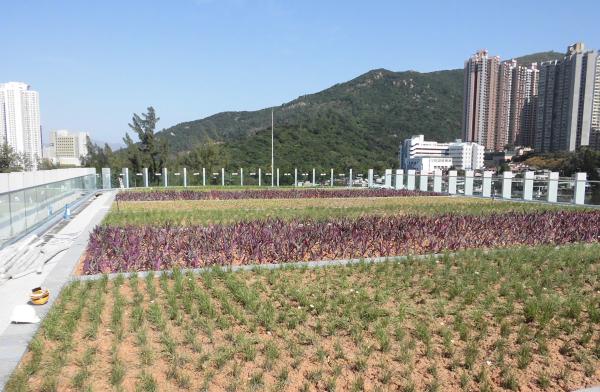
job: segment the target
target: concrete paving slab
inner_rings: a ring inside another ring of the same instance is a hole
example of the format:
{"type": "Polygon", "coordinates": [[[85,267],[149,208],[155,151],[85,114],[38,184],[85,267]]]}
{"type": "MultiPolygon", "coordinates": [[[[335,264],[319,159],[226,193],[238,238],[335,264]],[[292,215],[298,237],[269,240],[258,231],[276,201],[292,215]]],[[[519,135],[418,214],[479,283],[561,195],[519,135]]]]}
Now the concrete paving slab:
{"type": "Polygon", "coordinates": [[[115,191],[102,194],[93,200],[76,214],[70,221],[61,223],[54,228],[59,235],[78,234],[69,248],[45,266],[41,274],[31,274],[18,279],[10,280],[0,287],[0,298],[4,299],[0,314],[0,385],[4,386],[16,366],[26,351],[28,343],[39,328],[39,324],[10,324],[9,318],[15,306],[21,304],[27,304],[31,287],[42,286],[49,289],[51,294],[49,302],[45,305],[35,307],[37,315],[43,319],[54,303],[64,285],[70,281],[72,273],[86,248],[90,233],[96,225],[100,223],[108,211],[115,197],[115,191]]]}

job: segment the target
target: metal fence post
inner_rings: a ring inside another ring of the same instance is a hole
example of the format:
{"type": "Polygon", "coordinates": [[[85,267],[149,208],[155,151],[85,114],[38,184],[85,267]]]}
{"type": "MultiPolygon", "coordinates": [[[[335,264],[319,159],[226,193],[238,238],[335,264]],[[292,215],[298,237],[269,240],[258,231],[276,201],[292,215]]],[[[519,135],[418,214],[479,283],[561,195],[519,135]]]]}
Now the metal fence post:
{"type": "Polygon", "coordinates": [[[457,171],[455,170],[450,170],[448,174],[448,193],[451,194],[457,194],[457,171]]]}
{"type": "Polygon", "coordinates": [[[125,188],[129,188],[129,169],[127,168],[123,168],[122,171],[123,180],[123,184],[125,188]]]}
{"type": "Polygon", "coordinates": [[[415,181],[416,171],[411,169],[412,170],[408,170],[407,179],[407,189],[410,190],[415,190],[415,181]]]}
{"type": "Polygon", "coordinates": [[[351,167],[349,170],[349,181],[348,186],[351,187],[353,186],[353,170],[351,167]]]}
{"type": "Polygon", "coordinates": [[[420,171],[419,184],[419,190],[424,191],[428,191],[428,178],[429,174],[428,172],[420,171]]]}
{"type": "Polygon", "coordinates": [[[205,186],[206,186],[206,168],[202,168],[202,185],[205,186]]]}
{"type": "Polygon", "coordinates": [[[558,193],[558,189],[559,173],[557,172],[550,172],[548,178],[548,188],[547,201],[553,203],[555,203],[559,200],[557,199],[558,193]]]}
{"type": "Polygon", "coordinates": [[[395,189],[399,190],[404,188],[404,180],[403,182],[404,177],[404,173],[403,169],[398,169],[396,170],[395,181],[395,189]]]}
{"type": "Polygon", "coordinates": [[[534,176],[534,172],[532,171],[528,171],[524,173],[523,195],[523,200],[529,200],[529,201],[533,200],[533,196],[534,176]]]}
{"type": "Polygon", "coordinates": [[[145,188],[146,186],[146,189],[149,185],[148,168],[143,168],[143,172],[142,170],[143,176],[143,182],[145,188]]]}
{"type": "Polygon", "coordinates": [[[163,168],[162,174],[163,178],[163,183],[164,187],[168,187],[168,170],[167,168],[163,168]]]}
{"type": "Polygon", "coordinates": [[[277,174],[276,181],[276,186],[279,187],[280,181],[280,171],[278,167],[276,170],[276,176],[277,174]]]}
{"type": "Polygon", "coordinates": [[[433,184],[433,191],[437,193],[441,193],[442,189],[442,171],[439,169],[435,169],[434,171],[433,184]]]}
{"type": "Polygon", "coordinates": [[[260,167],[258,170],[258,186],[260,187],[262,184],[262,171],[260,167]]]}
{"type": "Polygon", "coordinates": [[[102,168],[102,188],[105,189],[110,189],[112,188],[111,179],[111,169],[109,168],[102,168]]]}
{"type": "Polygon", "coordinates": [[[243,186],[243,168],[240,168],[240,186],[244,187],[243,186]]]}
{"type": "Polygon", "coordinates": [[[575,181],[574,204],[581,205],[585,204],[585,189],[587,181],[587,173],[583,173],[579,172],[581,173],[576,173],[574,177],[575,181]]]}
{"type": "Polygon", "coordinates": [[[384,187],[387,188],[391,188],[392,186],[392,169],[385,169],[384,178],[384,187]]]}
{"type": "Polygon", "coordinates": [[[502,198],[507,199],[511,199],[512,193],[512,185],[513,173],[510,171],[506,171],[503,173],[502,188],[502,198]]]}
{"type": "Polygon", "coordinates": [[[485,197],[491,197],[492,179],[492,172],[490,171],[484,171],[483,173],[482,188],[482,196],[485,197]]]}
{"type": "Polygon", "coordinates": [[[225,185],[225,170],[223,167],[221,171],[221,175],[222,181],[221,181],[223,188],[225,185]]]}
{"type": "Polygon", "coordinates": [[[330,174],[330,186],[333,187],[334,185],[334,170],[332,167],[330,174]]]}
{"type": "Polygon", "coordinates": [[[312,186],[316,186],[316,177],[315,168],[313,168],[312,171],[312,186]]]}
{"type": "Polygon", "coordinates": [[[298,185],[298,169],[296,168],[294,168],[294,187],[297,187],[298,185]]]}
{"type": "Polygon", "coordinates": [[[368,169],[368,186],[370,189],[373,185],[373,169],[368,169]]]}
{"type": "Polygon", "coordinates": [[[184,167],[183,170],[183,186],[186,187],[187,187],[187,168],[184,167]]]}
{"type": "Polygon", "coordinates": [[[464,194],[466,196],[472,196],[473,194],[474,170],[466,170],[465,173],[464,194]]]}

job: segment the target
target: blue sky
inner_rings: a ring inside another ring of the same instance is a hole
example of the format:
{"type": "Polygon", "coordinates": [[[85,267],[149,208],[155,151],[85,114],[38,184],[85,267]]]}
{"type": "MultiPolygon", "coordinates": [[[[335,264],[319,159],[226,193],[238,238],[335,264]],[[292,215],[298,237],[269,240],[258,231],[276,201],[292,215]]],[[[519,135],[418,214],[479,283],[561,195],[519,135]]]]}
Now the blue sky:
{"type": "Polygon", "coordinates": [[[120,142],[133,112],[141,112],[153,104],[161,118],[159,128],[229,110],[252,110],[283,103],[304,94],[316,92],[339,82],[343,82],[375,68],[427,71],[462,67],[464,59],[477,49],[484,48],[505,58],[546,50],[562,51],[573,41],[584,41],[589,47],[600,48],[600,4],[597,0],[573,1],[495,1],[485,4],[481,1],[372,1],[180,0],[161,1],[113,0],[94,1],[80,0],[1,0],[0,46],[1,50],[0,81],[24,81],[40,92],[42,122],[45,141],[48,130],[60,128],[89,131],[94,139],[112,142],[120,142]]]}

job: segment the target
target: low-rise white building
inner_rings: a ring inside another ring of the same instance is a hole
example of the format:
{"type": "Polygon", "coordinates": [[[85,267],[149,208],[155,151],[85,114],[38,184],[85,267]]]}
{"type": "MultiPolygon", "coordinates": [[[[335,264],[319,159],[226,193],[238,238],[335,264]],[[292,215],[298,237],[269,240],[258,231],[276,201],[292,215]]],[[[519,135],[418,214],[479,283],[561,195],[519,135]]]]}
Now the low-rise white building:
{"type": "Polygon", "coordinates": [[[457,141],[449,144],[448,155],[452,158],[454,167],[458,169],[467,170],[478,170],[484,168],[484,147],[476,143],[457,141]]]}
{"type": "Polygon", "coordinates": [[[416,157],[414,158],[410,158],[405,161],[405,170],[417,170],[415,171],[430,173],[437,169],[444,170],[450,169],[453,165],[453,159],[449,157],[416,157]]]}
{"type": "Polygon", "coordinates": [[[66,130],[58,130],[50,132],[50,145],[44,148],[44,157],[56,164],[74,166],[81,166],[81,158],[87,156],[88,152],[87,147],[87,139],[89,136],[87,132],[80,132],[72,133],[66,130]]]}
{"type": "Polygon", "coordinates": [[[484,168],[484,147],[476,143],[469,142],[465,143],[460,140],[450,143],[440,143],[433,141],[424,141],[424,135],[416,135],[404,141],[401,147],[399,156],[401,168],[407,169],[421,170],[415,167],[427,167],[432,169],[426,171],[434,170],[432,168],[443,169],[447,169],[451,167],[464,170],[478,170],[484,168]],[[434,159],[429,161],[422,161],[417,158],[429,158],[434,159]],[[447,158],[451,160],[451,164],[447,167],[447,158]]]}

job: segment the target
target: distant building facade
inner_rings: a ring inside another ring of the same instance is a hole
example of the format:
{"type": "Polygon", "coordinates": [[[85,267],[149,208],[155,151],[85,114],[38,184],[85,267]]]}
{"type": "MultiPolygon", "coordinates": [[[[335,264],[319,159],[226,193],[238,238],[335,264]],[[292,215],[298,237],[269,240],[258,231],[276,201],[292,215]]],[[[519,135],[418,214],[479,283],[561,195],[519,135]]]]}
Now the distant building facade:
{"type": "Polygon", "coordinates": [[[12,147],[16,152],[26,154],[35,169],[38,160],[42,158],[42,151],[40,117],[39,96],[38,92],[31,90],[28,84],[17,82],[0,83],[0,143],[6,143],[12,147]]]}
{"type": "Polygon", "coordinates": [[[448,169],[452,167],[465,170],[475,170],[482,169],[484,164],[484,146],[476,143],[468,142],[463,142],[459,140],[452,143],[440,143],[433,141],[424,141],[424,135],[417,135],[405,140],[401,145],[399,157],[401,167],[406,170],[412,169],[422,171],[431,171],[435,169],[448,169]]]}
{"type": "Polygon", "coordinates": [[[463,140],[470,142],[476,142],[483,145],[487,149],[493,150],[495,148],[494,131],[496,127],[497,89],[500,60],[498,56],[488,56],[487,50],[480,50],[465,62],[464,75],[464,94],[463,117],[462,123],[463,131],[463,140]]]}
{"type": "Polygon", "coordinates": [[[483,50],[477,52],[466,61],[464,71],[464,95],[462,129],[463,141],[480,143],[489,151],[501,151],[508,145],[530,145],[534,130],[534,122],[532,116],[537,90],[538,67],[534,62],[529,68],[518,65],[516,60],[501,62],[499,56],[489,56],[487,51],[483,50]]]}
{"type": "Polygon", "coordinates": [[[582,146],[589,146],[598,148],[600,127],[600,65],[598,52],[591,50],[586,50],[583,43],[576,43],[569,47],[563,59],[558,61],[543,62],[540,67],[539,84],[539,92],[536,115],[536,127],[534,145],[535,150],[541,152],[566,151],[573,151],[582,146]]]}
{"type": "Polygon", "coordinates": [[[81,158],[88,156],[87,144],[87,140],[90,135],[86,132],[77,132],[73,133],[66,130],[58,130],[50,132],[50,145],[44,148],[45,153],[44,157],[56,164],[64,165],[79,166],[81,165],[81,158]]]}
{"type": "Polygon", "coordinates": [[[448,170],[453,166],[453,162],[452,158],[446,157],[416,157],[407,159],[405,163],[406,170],[417,170],[415,171],[430,173],[437,169],[444,170],[448,170]]]}

